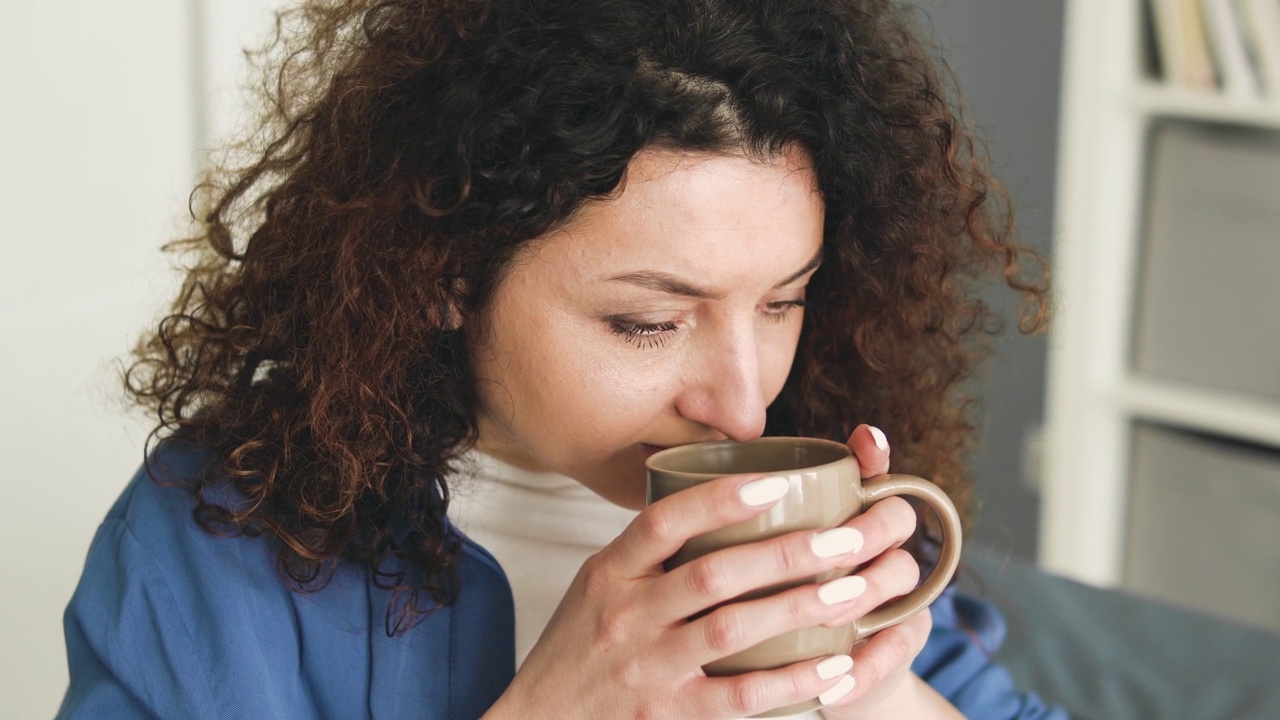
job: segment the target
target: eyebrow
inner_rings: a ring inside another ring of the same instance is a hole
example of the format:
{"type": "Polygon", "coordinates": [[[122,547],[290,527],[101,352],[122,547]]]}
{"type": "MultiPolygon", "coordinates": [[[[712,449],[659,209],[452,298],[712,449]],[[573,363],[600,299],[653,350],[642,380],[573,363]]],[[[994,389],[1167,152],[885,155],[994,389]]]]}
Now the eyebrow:
{"type": "MultiPolygon", "coordinates": [[[[660,271],[638,271],[609,278],[609,281],[623,282],[660,292],[700,299],[721,300],[725,295],[695,285],[679,277],[660,271]]],[[[805,275],[817,269],[823,261],[824,249],[820,247],[817,253],[801,268],[774,286],[775,290],[794,282],[805,275]]]]}

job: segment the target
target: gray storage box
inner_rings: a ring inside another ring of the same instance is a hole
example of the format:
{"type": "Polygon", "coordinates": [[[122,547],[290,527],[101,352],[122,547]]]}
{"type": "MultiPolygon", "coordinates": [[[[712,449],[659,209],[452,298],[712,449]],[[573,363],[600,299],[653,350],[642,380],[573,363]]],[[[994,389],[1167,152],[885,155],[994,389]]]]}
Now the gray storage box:
{"type": "Polygon", "coordinates": [[[1125,587],[1181,605],[1280,632],[1280,452],[1140,423],[1135,429],[1133,451],[1133,483],[1128,516],[1130,520],[1125,576],[1125,587]]]}
{"type": "Polygon", "coordinates": [[[1209,388],[1280,399],[1280,133],[1166,122],[1153,131],[1145,243],[1138,265],[1141,276],[1136,299],[1135,367],[1139,373],[1209,388]]]}

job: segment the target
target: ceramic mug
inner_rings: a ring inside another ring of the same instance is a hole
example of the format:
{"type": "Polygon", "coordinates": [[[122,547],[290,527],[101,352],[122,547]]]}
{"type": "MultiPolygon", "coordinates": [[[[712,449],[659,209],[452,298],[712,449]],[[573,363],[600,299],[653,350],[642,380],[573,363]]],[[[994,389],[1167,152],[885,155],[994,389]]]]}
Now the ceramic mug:
{"type": "MultiPolygon", "coordinates": [[[[816,438],[768,437],[742,443],[726,441],[693,444],[666,449],[647,458],[647,497],[650,504],[688,487],[730,474],[763,473],[789,478],[790,489],[772,509],[754,518],[691,539],[665,564],[668,570],[719,549],[764,540],[799,530],[824,530],[841,526],[879,500],[896,495],[914,496],[932,508],[940,520],[941,550],[936,563],[918,587],[906,595],[889,602],[844,627],[811,627],[774,637],[744,651],[716,661],[703,668],[709,676],[722,676],[781,667],[795,662],[849,652],[856,642],[906,619],[931,604],[947,586],[958,565],[961,546],[961,522],[954,506],[942,489],[922,478],[894,473],[863,481],[856,461],[846,444],[816,438]]],[[[836,569],[823,574],[757,590],[734,600],[745,600],[765,596],[806,583],[822,583],[857,570],[836,569]]],[[[816,700],[776,709],[756,717],[774,717],[799,713],[820,707],[816,700]]]]}

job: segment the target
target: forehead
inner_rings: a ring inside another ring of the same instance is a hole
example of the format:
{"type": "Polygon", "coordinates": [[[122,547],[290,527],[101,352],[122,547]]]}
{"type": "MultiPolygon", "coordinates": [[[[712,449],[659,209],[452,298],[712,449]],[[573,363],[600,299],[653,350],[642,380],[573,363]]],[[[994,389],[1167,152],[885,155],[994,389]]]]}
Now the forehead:
{"type": "Polygon", "coordinates": [[[656,149],[640,151],[632,161],[620,192],[607,199],[589,203],[567,225],[533,244],[533,254],[565,270],[576,268],[580,274],[605,273],[636,262],[660,263],[666,270],[704,273],[712,270],[739,271],[744,261],[757,268],[778,270],[778,263],[804,264],[822,244],[823,206],[811,160],[802,150],[792,148],[772,158],[756,159],[737,154],[694,153],[656,149]]]}
{"type": "Polygon", "coordinates": [[[581,219],[659,210],[668,218],[673,213],[705,214],[728,210],[729,217],[720,218],[735,224],[744,224],[796,201],[819,199],[816,176],[810,156],[798,147],[790,146],[783,152],[767,158],[749,157],[740,153],[694,152],[653,148],[639,151],[630,163],[619,193],[610,199],[588,203],[582,210],[581,219]],[[748,200],[759,204],[747,206],[742,203],[748,200]]]}

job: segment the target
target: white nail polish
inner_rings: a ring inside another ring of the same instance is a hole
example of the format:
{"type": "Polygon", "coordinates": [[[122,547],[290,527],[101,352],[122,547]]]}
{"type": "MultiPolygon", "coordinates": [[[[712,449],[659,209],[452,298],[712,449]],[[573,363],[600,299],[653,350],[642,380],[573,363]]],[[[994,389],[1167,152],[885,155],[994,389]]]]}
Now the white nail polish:
{"type": "Polygon", "coordinates": [[[861,576],[851,575],[830,581],[822,585],[818,590],[819,596],[824,604],[833,605],[851,600],[858,597],[865,592],[867,583],[861,576]]]}
{"type": "Polygon", "coordinates": [[[844,674],[851,670],[853,665],[853,659],[848,655],[834,655],[823,660],[815,667],[820,678],[824,680],[832,679],[844,674]]]}
{"type": "Polygon", "coordinates": [[[739,493],[742,500],[747,506],[761,506],[777,500],[786,494],[790,488],[790,481],[785,477],[771,476],[748,483],[740,488],[739,493]]]}
{"type": "Polygon", "coordinates": [[[874,426],[869,426],[869,429],[873,437],[876,447],[881,450],[885,450],[888,449],[888,443],[885,434],[878,428],[874,426]]]}
{"type": "Polygon", "coordinates": [[[863,546],[864,540],[862,534],[854,528],[842,527],[815,534],[811,540],[812,551],[819,557],[828,558],[857,551],[863,546]]]}
{"type": "Polygon", "coordinates": [[[855,679],[850,675],[845,675],[836,685],[818,696],[818,701],[825,706],[830,704],[840,699],[852,691],[856,684],[855,679]]]}

